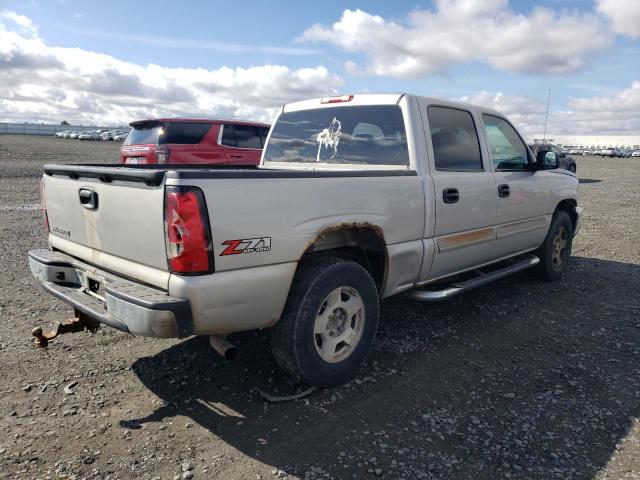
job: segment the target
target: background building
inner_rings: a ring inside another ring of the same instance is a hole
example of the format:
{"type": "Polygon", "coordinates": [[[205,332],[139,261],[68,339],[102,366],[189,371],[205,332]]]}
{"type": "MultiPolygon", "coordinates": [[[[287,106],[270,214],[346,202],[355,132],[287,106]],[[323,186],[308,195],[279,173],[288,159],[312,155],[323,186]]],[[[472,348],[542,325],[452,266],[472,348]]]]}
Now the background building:
{"type": "MultiPolygon", "coordinates": [[[[583,135],[560,135],[546,134],[546,141],[561,146],[570,146],[588,148],[620,147],[621,148],[640,148],[640,135],[597,135],[593,136],[583,135]]],[[[535,142],[541,143],[543,138],[543,134],[539,134],[528,140],[535,142]]]]}

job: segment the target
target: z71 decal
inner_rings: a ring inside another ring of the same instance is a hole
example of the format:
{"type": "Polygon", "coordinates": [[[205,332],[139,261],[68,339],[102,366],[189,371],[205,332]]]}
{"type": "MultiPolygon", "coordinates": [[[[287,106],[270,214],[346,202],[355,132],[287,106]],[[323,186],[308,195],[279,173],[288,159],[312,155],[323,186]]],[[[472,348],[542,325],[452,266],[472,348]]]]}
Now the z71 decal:
{"type": "Polygon", "coordinates": [[[271,250],[271,237],[262,237],[260,238],[241,239],[235,240],[229,240],[222,242],[222,245],[228,245],[220,254],[220,256],[235,255],[247,253],[268,252],[271,250]]]}

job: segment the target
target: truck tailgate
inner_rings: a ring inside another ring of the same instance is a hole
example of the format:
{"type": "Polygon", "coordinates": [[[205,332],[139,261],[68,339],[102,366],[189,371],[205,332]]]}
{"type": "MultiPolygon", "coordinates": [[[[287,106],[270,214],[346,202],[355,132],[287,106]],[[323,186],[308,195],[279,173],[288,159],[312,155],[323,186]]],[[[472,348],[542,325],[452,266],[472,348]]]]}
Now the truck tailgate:
{"type": "Polygon", "coordinates": [[[51,236],[50,240],[53,247],[107,270],[114,268],[119,260],[129,266],[120,270],[128,272],[131,277],[167,289],[169,275],[166,254],[164,224],[164,172],[144,171],[126,171],[123,175],[121,169],[98,167],[62,166],[45,166],[44,185],[45,203],[51,236]],[[157,270],[156,274],[149,276],[149,270],[157,270]],[[140,266],[140,268],[131,268],[132,263],[140,266]]]}

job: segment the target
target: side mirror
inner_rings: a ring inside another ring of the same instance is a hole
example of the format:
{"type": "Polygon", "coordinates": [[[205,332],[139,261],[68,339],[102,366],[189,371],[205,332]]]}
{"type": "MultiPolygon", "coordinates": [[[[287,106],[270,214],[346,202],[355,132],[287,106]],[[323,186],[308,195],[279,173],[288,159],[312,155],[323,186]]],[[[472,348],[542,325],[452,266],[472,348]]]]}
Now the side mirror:
{"type": "Polygon", "coordinates": [[[552,151],[548,150],[541,150],[537,152],[536,158],[537,168],[539,170],[555,169],[559,168],[559,159],[556,154],[552,151]]]}

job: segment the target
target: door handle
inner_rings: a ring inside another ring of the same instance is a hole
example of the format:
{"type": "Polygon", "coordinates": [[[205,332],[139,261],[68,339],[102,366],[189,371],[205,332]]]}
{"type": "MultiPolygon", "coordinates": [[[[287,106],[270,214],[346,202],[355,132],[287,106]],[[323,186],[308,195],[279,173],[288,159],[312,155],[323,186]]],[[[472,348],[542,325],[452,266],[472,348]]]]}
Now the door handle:
{"type": "Polygon", "coordinates": [[[443,199],[444,203],[450,204],[458,202],[459,198],[459,192],[457,188],[445,188],[443,191],[443,199]]]}
{"type": "Polygon", "coordinates": [[[232,155],[234,154],[230,155],[231,158],[242,158],[242,155],[232,155]]]}
{"type": "Polygon", "coordinates": [[[510,195],[510,188],[508,184],[500,184],[498,187],[498,191],[499,197],[503,198],[511,196],[510,195]]]}
{"type": "Polygon", "coordinates": [[[98,195],[95,191],[85,188],[81,188],[79,191],[79,198],[80,202],[83,207],[88,209],[93,210],[97,209],[98,205],[98,195]]]}

